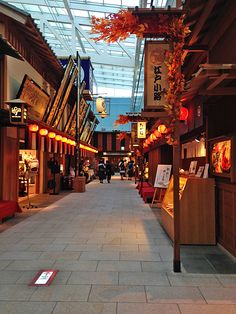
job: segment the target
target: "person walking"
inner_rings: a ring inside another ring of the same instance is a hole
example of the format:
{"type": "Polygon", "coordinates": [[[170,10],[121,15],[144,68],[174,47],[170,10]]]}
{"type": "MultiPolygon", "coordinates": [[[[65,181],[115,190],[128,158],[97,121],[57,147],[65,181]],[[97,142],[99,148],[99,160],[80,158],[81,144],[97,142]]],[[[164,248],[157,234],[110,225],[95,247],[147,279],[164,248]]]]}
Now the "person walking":
{"type": "Polygon", "coordinates": [[[98,169],[98,176],[101,184],[102,182],[103,184],[103,181],[106,177],[106,168],[104,162],[104,160],[102,159],[99,160],[98,169]]]}
{"type": "Polygon", "coordinates": [[[106,162],[106,166],[105,164],[106,168],[106,174],[107,182],[110,183],[112,171],[112,167],[108,159],[106,162]]]}
{"type": "Polygon", "coordinates": [[[132,180],[133,175],[134,171],[134,162],[132,159],[130,162],[129,160],[127,173],[128,177],[128,180],[132,180]]]}
{"type": "Polygon", "coordinates": [[[125,160],[121,159],[118,165],[120,173],[121,179],[122,181],[125,174],[125,166],[124,161],[125,160]]]}

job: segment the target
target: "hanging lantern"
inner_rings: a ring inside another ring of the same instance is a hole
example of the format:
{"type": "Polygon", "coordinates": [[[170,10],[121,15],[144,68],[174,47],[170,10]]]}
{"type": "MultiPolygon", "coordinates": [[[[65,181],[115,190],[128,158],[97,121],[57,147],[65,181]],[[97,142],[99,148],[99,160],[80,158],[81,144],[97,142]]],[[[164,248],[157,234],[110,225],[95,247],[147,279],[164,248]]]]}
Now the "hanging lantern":
{"type": "Polygon", "coordinates": [[[161,133],[157,130],[156,131],[155,129],[154,134],[156,137],[156,138],[160,138],[161,137],[161,133]]]}
{"type": "Polygon", "coordinates": [[[143,145],[144,148],[147,148],[148,146],[147,142],[146,144],[145,142],[143,145]]]}
{"type": "Polygon", "coordinates": [[[158,131],[162,134],[168,133],[167,132],[167,127],[163,124],[162,124],[158,126],[158,131]]]}
{"type": "Polygon", "coordinates": [[[55,136],[56,141],[60,141],[62,138],[62,136],[60,135],[56,135],[56,138],[55,136]]]}
{"type": "Polygon", "coordinates": [[[10,119],[10,123],[12,124],[21,125],[26,125],[26,122],[28,114],[28,104],[22,100],[18,98],[19,99],[15,99],[8,101],[4,102],[9,106],[10,119]]]}
{"type": "Polygon", "coordinates": [[[153,143],[154,141],[153,137],[150,135],[149,139],[150,143],[153,143]]]}
{"type": "Polygon", "coordinates": [[[67,142],[67,138],[66,137],[62,137],[62,142],[65,143],[67,142]]]}
{"type": "Polygon", "coordinates": [[[46,129],[41,129],[40,128],[39,133],[41,136],[46,136],[48,134],[48,130],[46,129]]]}
{"type": "Polygon", "coordinates": [[[96,100],[96,110],[98,113],[102,113],[106,111],[105,101],[103,97],[99,96],[96,100]]]}
{"type": "Polygon", "coordinates": [[[53,132],[49,132],[48,135],[49,138],[51,139],[55,138],[56,134],[53,132]]]}
{"type": "Polygon", "coordinates": [[[147,145],[149,145],[151,143],[149,138],[148,137],[146,141],[147,145]]]}
{"type": "Polygon", "coordinates": [[[153,132],[150,136],[153,142],[154,141],[157,139],[157,138],[153,132]]]}
{"type": "Polygon", "coordinates": [[[181,107],[180,112],[180,120],[182,121],[186,121],[188,117],[188,109],[184,107],[181,107]]]}
{"type": "Polygon", "coordinates": [[[30,124],[29,127],[29,131],[33,132],[37,132],[39,128],[37,124],[30,124]]]}

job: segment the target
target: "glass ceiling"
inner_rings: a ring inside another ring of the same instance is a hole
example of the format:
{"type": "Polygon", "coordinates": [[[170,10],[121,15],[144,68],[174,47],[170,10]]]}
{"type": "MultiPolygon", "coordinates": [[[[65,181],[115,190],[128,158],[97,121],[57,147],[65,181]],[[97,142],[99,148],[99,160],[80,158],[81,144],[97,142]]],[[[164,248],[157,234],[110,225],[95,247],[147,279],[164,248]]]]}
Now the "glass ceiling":
{"type": "MultiPolygon", "coordinates": [[[[91,16],[104,17],[111,13],[117,12],[123,8],[139,6],[140,7],[148,7],[152,6],[159,7],[175,6],[175,0],[36,0],[11,0],[6,2],[29,13],[35,21],[43,35],[54,52],[59,57],[66,57],[70,55],[76,55],[76,50],[82,56],[90,56],[92,64],[94,68],[94,75],[96,86],[95,93],[106,93],[110,96],[133,96],[137,89],[137,77],[139,76],[140,64],[142,57],[143,43],[133,35],[123,42],[108,44],[101,42],[96,42],[91,39],[94,35],[90,34],[91,26],[91,16]]],[[[140,84],[138,88],[143,88],[140,84]]]]}

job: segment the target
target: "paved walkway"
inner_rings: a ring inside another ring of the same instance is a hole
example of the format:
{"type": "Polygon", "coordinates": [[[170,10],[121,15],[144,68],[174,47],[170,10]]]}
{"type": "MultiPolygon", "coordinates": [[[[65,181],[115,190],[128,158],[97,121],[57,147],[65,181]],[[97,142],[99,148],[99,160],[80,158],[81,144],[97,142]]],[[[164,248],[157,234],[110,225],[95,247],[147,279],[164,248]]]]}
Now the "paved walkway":
{"type": "MultiPolygon", "coordinates": [[[[185,264],[182,268],[182,273],[178,274],[172,272],[172,247],[168,238],[157,221],[156,216],[147,204],[142,203],[133,182],[113,180],[111,184],[100,184],[96,181],[89,183],[86,193],[72,193],[6,230],[0,234],[0,314],[32,313],[75,314],[176,314],[215,313],[213,314],[236,313],[236,275],[218,273],[209,261],[209,273],[204,267],[203,274],[195,269],[191,273],[188,261],[202,259],[209,255],[213,255],[222,261],[226,257],[215,247],[187,247],[183,249],[183,257],[185,264]],[[33,287],[28,285],[40,269],[55,269],[59,271],[50,287],[33,287]]],[[[234,270],[235,263],[230,259],[232,270],[234,270]]]]}

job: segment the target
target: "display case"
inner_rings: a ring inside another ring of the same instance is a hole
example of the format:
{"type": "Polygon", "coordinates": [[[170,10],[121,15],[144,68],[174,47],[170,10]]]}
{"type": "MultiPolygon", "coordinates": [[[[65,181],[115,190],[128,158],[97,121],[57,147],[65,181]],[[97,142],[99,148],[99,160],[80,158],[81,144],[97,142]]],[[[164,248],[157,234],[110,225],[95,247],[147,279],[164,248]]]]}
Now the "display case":
{"type": "MultiPolygon", "coordinates": [[[[180,190],[179,189],[180,205],[180,244],[216,244],[215,227],[215,184],[214,179],[210,178],[186,177],[181,176],[179,184],[180,190]]],[[[174,221],[173,198],[173,175],[164,196],[161,208],[161,224],[172,240],[174,239],[174,221]]]]}

